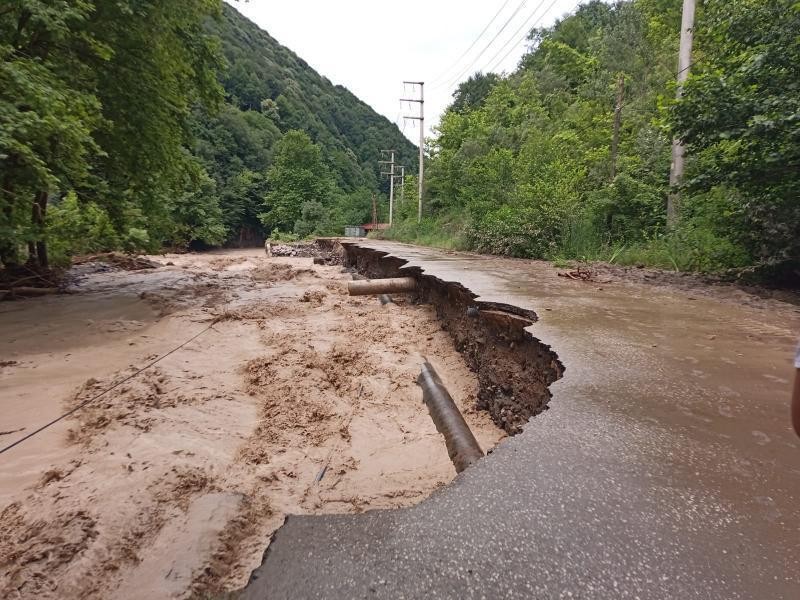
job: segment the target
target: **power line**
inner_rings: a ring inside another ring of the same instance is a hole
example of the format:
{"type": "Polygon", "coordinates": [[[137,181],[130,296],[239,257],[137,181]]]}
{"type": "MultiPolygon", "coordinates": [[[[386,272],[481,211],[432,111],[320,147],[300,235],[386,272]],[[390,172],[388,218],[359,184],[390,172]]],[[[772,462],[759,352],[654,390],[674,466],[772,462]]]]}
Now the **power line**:
{"type": "MultiPolygon", "coordinates": [[[[460,73],[453,79],[449,80],[445,85],[448,87],[461,80],[464,75],[470,71],[483,55],[492,45],[522,9],[527,4],[528,0],[522,0],[522,1],[506,21],[501,28],[490,41],[481,51],[475,59],[460,73]]],[[[434,87],[437,89],[444,86],[440,85],[434,87]]]]}
{"type": "Polygon", "coordinates": [[[501,7],[471,44],[454,62],[438,75],[431,80],[435,83],[439,81],[454,67],[471,51],[493,23],[506,7],[511,0],[506,0],[501,7]]]}
{"type": "Polygon", "coordinates": [[[499,65],[503,63],[514,50],[517,43],[523,42],[528,37],[530,30],[544,18],[554,6],[557,0],[553,0],[546,10],[534,22],[529,25],[530,21],[544,4],[546,0],[542,0],[529,17],[523,24],[511,37],[507,43],[498,51],[488,64],[492,64],[500,53],[504,51],[509,46],[507,45],[517,39],[519,34],[524,28],[527,29],[524,37],[517,42],[513,44],[506,54],[498,61],[493,64],[487,71],[493,72],[499,65]]]}
{"type": "MultiPolygon", "coordinates": [[[[548,14],[558,0],[553,0],[544,12],[539,17],[536,21],[532,23],[528,30],[529,31],[543,19],[548,14]]],[[[495,63],[489,71],[492,71],[505,62],[505,61],[516,48],[516,44],[514,44],[503,56],[500,60],[495,63]]],[[[524,37],[517,42],[517,43],[524,42],[528,36],[528,32],[526,32],[524,37]]],[[[546,0],[542,0],[539,6],[545,3],[546,0]]],[[[515,36],[519,34],[519,30],[513,35],[515,36]]],[[[500,50],[501,53],[504,50],[500,50]]],[[[511,38],[513,41],[514,37],[511,38]]]]}

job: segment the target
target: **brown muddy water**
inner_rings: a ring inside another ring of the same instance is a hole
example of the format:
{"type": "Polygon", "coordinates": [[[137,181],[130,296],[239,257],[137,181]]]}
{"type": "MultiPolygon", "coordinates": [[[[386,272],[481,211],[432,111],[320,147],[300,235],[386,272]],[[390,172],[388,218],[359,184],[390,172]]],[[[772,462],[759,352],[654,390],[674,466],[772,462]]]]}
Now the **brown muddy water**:
{"type": "Polygon", "coordinates": [[[242,588],[286,514],[348,513],[413,505],[453,479],[455,472],[415,385],[423,355],[434,364],[484,450],[493,448],[504,435],[485,411],[476,410],[478,382],[431,307],[403,302],[382,307],[376,299],[346,297],[346,282],[351,278],[338,267],[314,266],[311,259],[266,258],[261,250],[154,257],[165,266],[153,271],[84,272],[72,295],[0,304],[0,445],[4,445],[95,395],[212,325],[197,339],[63,421],[0,456],[0,595],[5,598],[155,598],[211,594],[242,588]]]}

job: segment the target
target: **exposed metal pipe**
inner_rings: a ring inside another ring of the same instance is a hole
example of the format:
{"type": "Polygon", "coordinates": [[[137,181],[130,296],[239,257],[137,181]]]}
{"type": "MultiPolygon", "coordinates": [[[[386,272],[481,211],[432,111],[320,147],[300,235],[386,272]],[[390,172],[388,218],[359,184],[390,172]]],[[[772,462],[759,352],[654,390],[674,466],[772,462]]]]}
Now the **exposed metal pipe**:
{"type": "Polygon", "coordinates": [[[417,283],[415,279],[411,277],[403,278],[392,278],[371,280],[355,281],[348,282],[348,291],[350,296],[365,295],[374,295],[410,292],[415,290],[417,283]]]}
{"type": "Polygon", "coordinates": [[[449,456],[458,474],[484,456],[483,452],[459,410],[436,372],[429,362],[425,361],[417,381],[423,391],[423,400],[427,407],[437,429],[444,437],[449,456]]]}

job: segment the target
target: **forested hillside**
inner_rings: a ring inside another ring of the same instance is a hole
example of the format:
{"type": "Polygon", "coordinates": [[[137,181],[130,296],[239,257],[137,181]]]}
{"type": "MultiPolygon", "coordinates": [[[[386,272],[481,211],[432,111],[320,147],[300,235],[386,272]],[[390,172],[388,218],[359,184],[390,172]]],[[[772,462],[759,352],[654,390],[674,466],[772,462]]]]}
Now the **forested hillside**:
{"type": "Polygon", "coordinates": [[[796,268],[800,247],[800,29],[800,5],[794,0],[707,0],[698,12],[692,73],[681,102],[674,101],[681,13],[681,0],[628,0],[611,4],[595,0],[584,4],[550,28],[531,31],[529,50],[516,71],[506,76],[478,73],[460,85],[435,137],[429,143],[426,219],[419,227],[412,215],[388,234],[394,237],[518,256],[557,259],[595,259],[648,264],[678,269],[716,270],[757,265],[777,271],[796,268]],[[666,213],[673,134],[685,138],[688,158],[679,225],[667,228],[666,213]],[[613,126],[618,96],[620,123],[618,150],[614,155],[613,126]]]}
{"type": "Polygon", "coordinates": [[[155,250],[162,246],[256,241],[274,230],[302,234],[339,232],[341,226],[370,218],[372,191],[379,188],[378,164],[380,148],[395,147],[406,164],[414,162],[415,150],[397,128],[343,88],[332,84],[221,0],[158,1],[88,0],[77,3],[15,0],[0,7],[0,260],[6,266],[23,263],[46,268],[53,258],[62,263],[70,254],[116,249],[155,250]]]}
{"type": "Polygon", "coordinates": [[[381,148],[396,148],[405,164],[416,164],[416,150],[395,126],[341,86],[336,86],[313,70],[299,57],[229,6],[224,4],[223,17],[210,28],[221,40],[226,67],[221,75],[227,101],[220,113],[209,117],[198,113],[196,121],[196,153],[215,182],[224,210],[226,228],[230,235],[246,237],[263,232],[263,227],[306,235],[314,232],[341,234],[345,225],[366,222],[371,218],[371,195],[382,185],[378,163],[381,148]],[[304,131],[319,150],[311,149],[308,139],[293,133],[281,145],[280,140],[289,130],[304,131]],[[273,198],[266,207],[263,202],[266,196],[273,198]],[[275,160],[282,150],[285,160],[275,160]],[[264,168],[274,163],[271,173],[264,168]]]}

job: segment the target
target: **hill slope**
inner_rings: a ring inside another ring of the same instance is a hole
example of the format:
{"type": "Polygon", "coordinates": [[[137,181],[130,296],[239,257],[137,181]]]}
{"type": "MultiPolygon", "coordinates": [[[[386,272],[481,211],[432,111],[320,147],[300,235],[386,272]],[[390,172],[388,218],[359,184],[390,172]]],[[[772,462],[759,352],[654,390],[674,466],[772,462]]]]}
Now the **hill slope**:
{"type": "Polygon", "coordinates": [[[335,190],[322,226],[334,232],[344,223],[368,220],[371,209],[371,191],[387,184],[380,180],[378,161],[382,147],[398,149],[398,161],[415,168],[417,150],[389,120],[380,115],[342,86],[335,85],[312,69],[306,62],[226,3],[221,20],[211,25],[212,31],[220,37],[227,65],[221,76],[226,95],[226,102],[219,114],[212,117],[198,115],[196,119],[196,154],[214,180],[226,226],[234,238],[259,237],[261,226],[257,216],[263,208],[263,198],[269,186],[264,176],[272,163],[275,146],[288,130],[304,131],[320,149],[321,160],[329,172],[335,190]]]}

